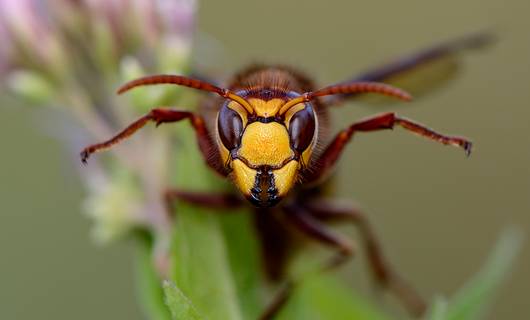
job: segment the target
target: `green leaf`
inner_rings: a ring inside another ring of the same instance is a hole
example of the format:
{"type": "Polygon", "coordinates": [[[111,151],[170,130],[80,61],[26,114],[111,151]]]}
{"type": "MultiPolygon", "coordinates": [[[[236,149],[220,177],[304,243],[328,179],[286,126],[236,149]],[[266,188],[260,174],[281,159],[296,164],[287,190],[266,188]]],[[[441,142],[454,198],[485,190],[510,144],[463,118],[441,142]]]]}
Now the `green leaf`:
{"type": "Polygon", "coordinates": [[[514,261],[517,254],[520,250],[522,242],[522,235],[520,231],[516,229],[509,229],[503,232],[492,253],[488,259],[484,267],[456,294],[450,301],[446,319],[457,320],[464,319],[468,320],[473,319],[478,319],[483,313],[490,302],[495,291],[505,277],[509,272],[510,268],[514,261]]]}
{"type": "Polygon", "coordinates": [[[208,212],[208,210],[200,210],[192,206],[182,204],[177,206],[178,218],[178,226],[175,230],[172,248],[172,278],[179,287],[194,303],[202,314],[212,319],[229,319],[237,320],[242,319],[233,278],[230,268],[226,248],[216,212],[208,212]]]}
{"type": "Polygon", "coordinates": [[[431,307],[429,314],[427,318],[431,320],[445,320],[447,316],[448,305],[447,301],[444,297],[438,296],[440,297],[435,298],[433,305],[431,307]]]}
{"type": "Polygon", "coordinates": [[[164,302],[164,294],[161,287],[161,282],[159,277],[156,273],[153,266],[152,251],[152,241],[146,232],[137,232],[136,237],[137,243],[135,273],[136,279],[136,292],[140,303],[146,317],[151,320],[167,320],[171,319],[170,314],[164,302]]]}
{"type": "MultiPolygon", "coordinates": [[[[178,203],[175,207],[176,224],[174,229],[171,253],[171,278],[182,291],[194,304],[201,314],[210,319],[223,319],[238,320],[243,319],[224,237],[219,220],[223,214],[218,210],[209,210],[182,203],[178,203]]],[[[195,138],[190,128],[179,127],[178,134],[179,139],[176,162],[176,186],[186,190],[194,190],[211,191],[220,187],[219,179],[213,176],[204,165],[204,161],[198,153],[195,138]]]]}
{"type": "Polygon", "coordinates": [[[54,88],[46,78],[40,74],[32,71],[25,70],[23,71],[17,71],[10,74],[8,78],[7,87],[22,98],[25,99],[31,103],[36,105],[40,105],[49,103],[54,93],[54,88]]]}
{"type": "Polygon", "coordinates": [[[513,264],[517,254],[520,250],[522,243],[522,235],[519,229],[510,228],[502,233],[499,240],[496,245],[486,263],[478,273],[461,289],[456,294],[445,307],[441,301],[436,302],[430,314],[429,319],[434,320],[468,320],[479,319],[483,316],[491,301],[496,290],[505,277],[509,274],[510,268],[513,264]]]}
{"type": "Polygon", "coordinates": [[[385,320],[389,318],[364,299],[354,294],[350,288],[340,282],[336,276],[319,274],[321,275],[312,275],[304,279],[300,287],[296,290],[292,299],[280,314],[277,320],[316,320],[339,319],[358,319],[385,320]]]}
{"type": "Polygon", "coordinates": [[[173,320],[199,320],[204,319],[199,314],[189,299],[177,288],[175,284],[170,281],[166,280],[163,284],[163,288],[165,296],[165,303],[169,308],[173,320]]]}
{"type": "Polygon", "coordinates": [[[236,212],[224,212],[221,219],[221,223],[226,244],[230,266],[232,272],[241,309],[242,314],[244,319],[257,319],[263,310],[260,287],[263,280],[261,275],[262,269],[260,258],[261,250],[258,243],[251,213],[249,210],[239,210],[236,212]]]}

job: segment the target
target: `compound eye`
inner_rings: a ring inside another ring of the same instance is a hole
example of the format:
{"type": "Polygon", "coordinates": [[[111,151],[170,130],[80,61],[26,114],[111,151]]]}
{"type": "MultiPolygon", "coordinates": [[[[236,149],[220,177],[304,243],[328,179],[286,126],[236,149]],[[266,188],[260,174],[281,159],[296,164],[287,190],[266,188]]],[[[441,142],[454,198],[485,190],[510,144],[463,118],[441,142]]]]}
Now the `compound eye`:
{"type": "Polygon", "coordinates": [[[290,120],[289,127],[289,133],[291,146],[296,152],[301,153],[306,150],[309,146],[313,138],[315,131],[315,120],[314,113],[312,107],[307,103],[305,108],[295,113],[290,120]]]}
{"type": "Polygon", "coordinates": [[[232,150],[240,145],[240,140],[243,129],[243,125],[242,120],[240,116],[237,112],[225,105],[221,109],[218,116],[218,130],[220,138],[223,144],[228,150],[232,150]]]}

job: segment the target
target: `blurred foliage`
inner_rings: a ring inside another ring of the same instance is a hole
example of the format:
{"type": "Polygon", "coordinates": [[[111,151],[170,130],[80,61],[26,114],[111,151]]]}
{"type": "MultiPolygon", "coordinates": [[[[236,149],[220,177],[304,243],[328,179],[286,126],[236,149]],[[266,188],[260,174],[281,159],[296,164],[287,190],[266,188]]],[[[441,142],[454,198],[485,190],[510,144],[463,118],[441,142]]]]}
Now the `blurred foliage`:
{"type": "MultiPolygon", "coordinates": [[[[257,240],[253,234],[249,216],[244,210],[229,215],[178,203],[173,214],[168,214],[161,196],[166,185],[182,186],[189,190],[223,190],[227,184],[213,176],[200,158],[191,129],[176,126],[172,129],[142,131],[144,139],[137,138],[111,152],[112,157],[92,157],[90,165],[80,171],[89,192],[86,209],[95,222],[95,239],[105,243],[126,235],[133,235],[138,240],[137,283],[139,300],[149,318],[157,320],[174,319],[255,319],[263,310],[265,303],[275,292],[265,286],[261,272],[257,240]]],[[[0,2],[0,72],[4,90],[33,106],[52,106],[72,116],[87,132],[68,132],[69,146],[77,148],[88,141],[105,139],[150,108],[161,105],[195,105],[195,96],[188,89],[160,87],[137,90],[117,102],[113,90],[119,83],[141,75],[157,72],[187,74],[189,67],[194,21],[195,1],[187,0],[171,1],[83,1],[49,0],[44,2],[27,0],[16,1],[4,0],[0,2]]],[[[313,274],[302,279],[292,299],[277,318],[282,319],[391,319],[388,315],[356,295],[333,276],[313,274]]],[[[477,319],[489,303],[494,290],[507,272],[520,244],[519,236],[509,231],[503,237],[486,266],[466,287],[449,300],[438,298],[432,309],[429,319],[477,319]]]]}
{"type": "Polygon", "coordinates": [[[441,297],[436,299],[433,305],[430,320],[442,319],[453,320],[468,320],[483,319],[486,312],[492,302],[495,291],[499,286],[502,281],[509,273],[517,255],[521,249],[523,237],[520,230],[512,228],[504,231],[488,259],[485,264],[477,274],[460,290],[448,301],[441,297]]]}
{"type": "Polygon", "coordinates": [[[172,313],[177,312],[172,310],[177,304],[176,302],[169,306],[169,311],[164,301],[166,301],[165,295],[168,295],[167,291],[172,289],[162,289],[160,278],[153,266],[152,254],[153,242],[152,236],[145,232],[138,231],[136,235],[137,245],[135,272],[136,287],[137,297],[145,315],[148,315],[150,320],[169,320],[171,316],[170,312],[172,313]]]}
{"type": "Polygon", "coordinates": [[[176,320],[180,319],[199,320],[204,318],[200,316],[193,305],[190,301],[172,282],[168,281],[164,281],[163,286],[165,294],[165,300],[168,307],[171,312],[172,319],[176,320]]]}
{"type": "MultiPolygon", "coordinates": [[[[491,303],[496,290],[509,271],[522,244],[522,235],[518,229],[508,229],[502,233],[490,256],[480,271],[461,289],[454,296],[448,300],[442,297],[436,298],[429,313],[425,318],[429,320],[473,320],[484,319],[484,312],[491,303]]],[[[326,274],[313,274],[305,279],[296,289],[293,297],[276,318],[280,320],[286,320],[363,319],[384,320],[396,318],[385,314],[379,310],[372,304],[352,292],[350,288],[339,282],[337,278],[326,274]]],[[[206,304],[196,310],[190,304],[181,291],[169,284],[165,284],[166,298],[173,315],[178,311],[181,316],[173,319],[198,319],[197,312],[211,315],[207,318],[215,319],[222,315],[226,316],[230,313],[223,313],[225,308],[211,307],[218,303],[214,300],[219,300],[232,306],[236,303],[231,295],[209,295],[213,292],[202,286],[210,286],[201,282],[209,282],[212,277],[205,268],[204,263],[213,263],[218,260],[211,258],[207,260],[192,259],[180,260],[188,272],[188,278],[203,279],[195,282],[194,288],[188,290],[190,294],[196,296],[203,292],[208,292],[208,296],[198,297],[197,301],[209,301],[213,304],[206,304]],[[184,316],[191,307],[194,313],[184,316]]],[[[249,303],[245,300],[254,299],[248,295],[241,295],[239,301],[240,307],[249,303]]],[[[243,319],[255,319],[255,315],[262,311],[259,307],[252,312],[252,316],[243,319]]],[[[232,314],[228,319],[242,319],[239,314],[232,314]]],[[[197,230],[197,237],[204,236],[203,230],[197,230]]],[[[214,292],[223,291],[219,288],[213,288],[214,292]]]]}

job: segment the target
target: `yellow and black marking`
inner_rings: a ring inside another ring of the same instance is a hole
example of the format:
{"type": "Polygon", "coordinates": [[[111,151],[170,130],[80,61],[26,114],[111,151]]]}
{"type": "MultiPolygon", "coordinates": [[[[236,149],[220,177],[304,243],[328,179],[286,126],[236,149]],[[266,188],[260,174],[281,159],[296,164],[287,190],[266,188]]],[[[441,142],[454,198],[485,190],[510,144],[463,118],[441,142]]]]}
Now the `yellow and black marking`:
{"type": "Polygon", "coordinates": [[[235,101],[227,101],[220,110],[217,123],[218,134],[217,138],[222,159],[226,166],[230,168],[233,181],[243,194],[256,206],[265,207],[275,206],[292,188],[298,180],[299,170],[306,164],[309,159],[316,140],[316,120],[311,103],[300,103],[287,112],[281,115],[279,111],[285,103],[300,94],[291,91],[279,90],[272,88],[254,88],[254,90],[236,92],[247,100],[252,109],[252,113],[235,101]]]}
{"type": "MultiPolygon", "coordinates": [[[[217,111],[216,136],[210,135],[210,118],[194,112],[175,109],[155,108],[132,123],[110,139],[85,147],[81,153],[81,160],[85,163],[91,154],[107,149],[128,138],[148,123],[161,124],[189,120],[196,134],[200,151],[207,164],[223,177],[231,177],[237,187],[248,200],[258,207],[272,207],[285,197],[302,176],[307,188],[295,190],[293,200],[280,206],[285,215],[266,214],[272,211],[265,209],[255,216],[269,275],[275,278],[281,276],[290,245],[289,231],[279,219],[289,220],[291,225],[315,239],[337,248],[341,260],[334,259],[324,265],[326,270],[338,266],[351,256],[353,245],[321,224],[319,217],[340,217],[359,225],[364,236],[367,254],[374,277],[380,285],[390,287],[414,316],[421,316],[427,306],[412,288],[401,280],[385,262],[378,245],[362,213],[353,208],[338,206],[319,198],[323,195],[323,184],[355,132],[369,132],[390,129],[399,126],[411,132],[440,143],[460,147],[469,155],[473,143],[466,138],[441,134],[421,124],[389,112],[355,122],[338,133],[317,154],[315,145],[326,140],[327,110],[330,106],[365,93],[376,93],[408,101],[412,98],[408,93],[387,83],[413,71],[414,73],[444,59],[453,57],[464,49],[475,49],[487,44],[491,38],[486,34],[478,34],[439,45],[372,70],[348,81],[318,89],[314,87],[311,80],[296,70],[282,66],[252,66],[237,74],[229,87],[221,87],[209,82],[180,75],[152,75],[130,81],[118,89],[118,94],[143,85],[169,84],[187,87],[216,94],[222,98],[205,103],[202,111],[217,111]]],[[[176,198],[199,206],[233,208],[240,205],[240,201],[229,195],[169,190],[165,195],[168,202],[176,198]]],[[[259,319],[271,319],[288,299],[291,289],[280,293],[259,319]]],[[[440,76],[435,72],[434,82],[446,79],[455,69],[449,69],[450,73],[440,76]]],[[[429,84],[424,78],[419,84],[429,84]]]]}

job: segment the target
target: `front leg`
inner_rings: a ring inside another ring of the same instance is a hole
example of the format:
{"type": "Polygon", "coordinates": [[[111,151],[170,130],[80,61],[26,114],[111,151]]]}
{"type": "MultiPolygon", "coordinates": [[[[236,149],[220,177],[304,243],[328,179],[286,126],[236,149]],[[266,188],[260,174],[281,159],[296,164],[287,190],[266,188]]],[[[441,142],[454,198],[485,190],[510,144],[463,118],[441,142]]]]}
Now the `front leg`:
{"type": "Polygon", "coordinates": [[[333,169],[338,159],[341,155],[346,145],[351,139],[355,132],[364,132],[377,131],[387,129],[393,129],[396,124],[411,132],[443,144],[457,146],[463,148],[469,157],[473,143],[463,137],[449,136],[441,134],[418,123],[399,116],[394,113],[385,113],[355,123],[340,132],[332,141],[315,161],[315,168],[310,168],[303,173],[303,180],[307,183],[311,183],[319,180],[327,176],[329,172],[333,169]]]}
{"type": "Polygon", "coordinates": [[[205,160],[209,166],[221,175],[226,176],[228,173],[223,164],[216,146],[208,130],[202,117],[192,112],[173,109],[155,108],[131,124],[115,136],[104,142],[91,145],[85,148],[81,153],[81,160],[86,163],[91,154],[110,148],[131,136],[148,123],[153,122],[158,126],[163,123],[168,123],[177,122],[185,119],[189,119],[195,131],[198,140],[199,148],[205,160]]]}

